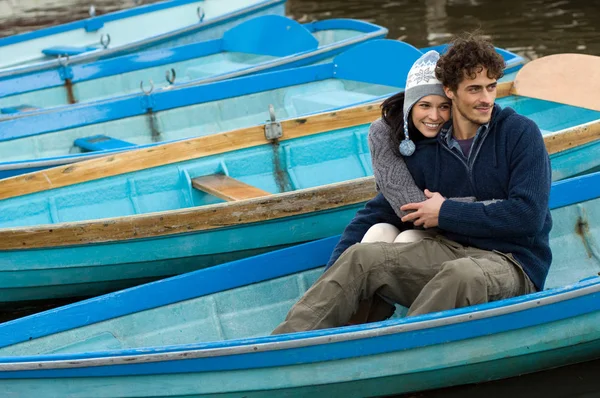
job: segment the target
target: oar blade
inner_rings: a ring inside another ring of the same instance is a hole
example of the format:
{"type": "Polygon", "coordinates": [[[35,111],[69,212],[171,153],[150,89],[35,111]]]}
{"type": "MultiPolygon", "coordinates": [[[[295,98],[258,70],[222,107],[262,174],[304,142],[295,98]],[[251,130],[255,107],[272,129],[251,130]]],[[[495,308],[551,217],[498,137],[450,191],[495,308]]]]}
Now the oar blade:
{"type": "Polygon", "coordinates": [[[513,94],[575,106],[593,110],[600,111],[600,62],[600,57],[582,54],[556,54],[534,60],[524,65],[515,78],[512,91],[513,94]]]}

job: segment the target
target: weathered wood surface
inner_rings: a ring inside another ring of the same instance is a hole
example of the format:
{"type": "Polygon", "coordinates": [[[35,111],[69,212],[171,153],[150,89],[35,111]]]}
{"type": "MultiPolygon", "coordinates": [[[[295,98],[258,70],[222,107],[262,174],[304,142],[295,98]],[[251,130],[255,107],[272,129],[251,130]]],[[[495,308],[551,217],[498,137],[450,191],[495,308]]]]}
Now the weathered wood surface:
{"type": "Polygon", "coordinates": [[[556,54],[540,58],[527,63],[517,73],[511,93],[517,95],[524,96],[600,111],[600,57],[582,54],[556,54]]]}
{"type": "Polygon", "coordinates": [[[544,140],[549,154],[557,153],[590,143],[599,139],[600,139],[600,120],[599,120],[559,131],[545,136],[544,140]]]}
{"type": "Polygon", "coordinates": [[[376,193],[374,177],[367,177],[349,181],[258,198],[163,212],[117,218],[7,229],[0,230],[0,250],[13,250],[77,245],[154,237],[209,230],[282,218],[338,208],[367,201],[376,193]]]}
{"type": "Polygon", "coordinates": [[[192,179],[192,183],[193,187],[200,190],[224,200],[229,201],[235,201],[260,197],[271,195],[271,193],[243,182],[222,174],[213,174],[192,179]]]}
{"type": "MultiPolygon", "coordinates": [[[[160,166],[271,143],[264,136],[264,126],[256,126],[203,137],[194,138],[144,149],[140,149],[40,171],[0,180],[0,199],[4,199],[61,187],[160,166]]],[[[283,141],[373,122],[380,116],[380,102],[337,111],[319,114],[303,118],[298,118],[281,122],[284,136],[278,140],[283,141]]],[[[508,95],[512,82],[498,84],[499,94],[508,95]]]]}

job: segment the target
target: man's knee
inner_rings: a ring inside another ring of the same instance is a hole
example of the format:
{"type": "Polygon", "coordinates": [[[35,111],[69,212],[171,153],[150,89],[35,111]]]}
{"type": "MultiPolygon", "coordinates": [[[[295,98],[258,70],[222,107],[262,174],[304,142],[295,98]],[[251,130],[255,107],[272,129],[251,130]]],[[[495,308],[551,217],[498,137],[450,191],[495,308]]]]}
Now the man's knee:
{"type": "Polygon", "coordinates": [[[380,243],[357,243],[347,249],[339,258],[334,265],[340,267],[345,268],[349,267],[360,268],[364,273],[375,266],[382,264],[385,260],[385,253],[380,243]]]}
{"type": "Polygon", "coordinates": [[[443,264],[440,270],[439,275],[444,277],[444,282],[456,286],[471,286],[485,289],[486,283],[485,275],[480,266],[471,259],[467,258],[455,260],[443,264]]]}

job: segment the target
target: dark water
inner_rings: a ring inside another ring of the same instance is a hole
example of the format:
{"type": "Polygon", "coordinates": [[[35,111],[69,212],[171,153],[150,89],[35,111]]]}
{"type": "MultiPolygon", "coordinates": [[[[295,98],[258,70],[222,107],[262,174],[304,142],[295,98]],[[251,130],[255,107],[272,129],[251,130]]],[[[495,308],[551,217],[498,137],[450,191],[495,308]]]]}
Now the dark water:
{"type": "MultiPolygon", "coordinates": [[[[493,40],[496,45],[518,53],[530,59],[545,55],[566,52],[573,52],[600,55],[600,0],[363,0],[288,0],[287,14],[301,22],[329,18],[358,18],[388,27],[390,38],[400,38],[418,47],[445,43],[455,34],[476,29],[480,29],[493,40]]],[[[133,6],[135,1],[103,0],[86,1],[80,0],[0,0],[0,37],[86,17],[90,6],[95,5],[97,15],[133,6]]]]}
{"type": "MultiPolygon", "coordinates": [[[[416,0],[386,1],[374,0],[288,0],[287,14],[301,22],[330,18],[358,18],[388,27],[390,38],[401,39],[418,47],[446,43],[454,34],[479,29],[493,40],[495,45],[515,52],[529,59],[551,54],[569,52],[600,55],[600,0],[416,0]]],[[[411,398],[506,397],[551,398],[600,397],[600,360],[545,372],[504,380],[410,395],[411,398]]],[[[90,2],[78,0],[0,0],[0,37],[88,17],[89,6],[93,4],[98,15],[136,5],[133,1],[97,0],[90,2]]],[[[0,311],[0,322],[67,303],[61,301],[22,308],[17,311],[0,311]]]]}

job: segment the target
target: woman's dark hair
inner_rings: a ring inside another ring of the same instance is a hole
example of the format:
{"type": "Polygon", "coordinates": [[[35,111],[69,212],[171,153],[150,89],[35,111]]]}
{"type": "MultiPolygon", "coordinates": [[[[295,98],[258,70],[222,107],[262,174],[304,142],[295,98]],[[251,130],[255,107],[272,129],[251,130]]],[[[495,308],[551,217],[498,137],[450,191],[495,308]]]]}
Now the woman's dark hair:
{"type": "MultiPolygon", "coordinates": [[[[403,110],[405,97],[405,93],[401,92],[390,97],[383,102],[381,106],[382,110],[382,119],[391,129],[391,138],[393,143],[393,147],[397,155],[400,155],[399,148],[399,144],[405,138],[404,129],[404,115],[403,110]]],[[[426,138],[414,125],[412,118],[408,117],[408,126],[410,139],[414,141],[415,143],[426,138]]]]}

